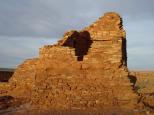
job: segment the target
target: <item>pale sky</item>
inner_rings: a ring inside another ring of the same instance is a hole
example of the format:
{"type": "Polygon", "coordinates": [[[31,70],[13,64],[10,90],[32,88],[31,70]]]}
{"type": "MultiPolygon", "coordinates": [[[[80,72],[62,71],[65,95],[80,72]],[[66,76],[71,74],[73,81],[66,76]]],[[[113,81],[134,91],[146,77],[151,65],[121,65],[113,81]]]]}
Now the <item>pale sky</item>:
{"type": "Polygon", "coordinates": [[[0,68],[12,68],[16,67],[20,64],[26,59],[33,58],[37,57],[39,52],[39,48],[46,44],[50,44],[54,43],[61,38],[64,32],[73,29],[79,30],[92,23],[106,12],[114,11],[120,14],[123,19],[124,27],[127,33],[127,41],[128,65],[129,69],[147,69],[154,70],[154,35],[153,37],[154,29],[154,0],[0,0],[0,62],[0,68]]]}

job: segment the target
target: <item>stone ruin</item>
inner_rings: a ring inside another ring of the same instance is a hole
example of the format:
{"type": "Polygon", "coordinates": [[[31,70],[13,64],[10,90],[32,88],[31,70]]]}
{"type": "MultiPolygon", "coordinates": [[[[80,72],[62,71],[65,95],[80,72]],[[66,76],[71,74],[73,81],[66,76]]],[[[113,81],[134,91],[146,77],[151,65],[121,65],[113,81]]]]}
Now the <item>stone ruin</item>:
{"type": "Polygon", "coordinates": [[[109,107],[131,108],[135,108],[137,103],[137,96],[132,89],[131,84],[128,78],[127,62],[126,41],[126,34],[123,28],[122,21],[121,17],[117,13],[109,12],[110,13],[105,13],[103,17],[99,18],[96,22],[80,31],[76,31],[74,30],[66,32],[61,40],[57,44],[51,45],[45,45],[44,47],[40,48],[39,57],[34,59],[29,59],[25,61],[20,65],[19,65],[11,79],[10,78],[8,88],[7,95],[11,95],[12,97],[25,99],[29,102],[34,106],[42,108],[61,110],[74,109],[99,109],[109,107]]]}

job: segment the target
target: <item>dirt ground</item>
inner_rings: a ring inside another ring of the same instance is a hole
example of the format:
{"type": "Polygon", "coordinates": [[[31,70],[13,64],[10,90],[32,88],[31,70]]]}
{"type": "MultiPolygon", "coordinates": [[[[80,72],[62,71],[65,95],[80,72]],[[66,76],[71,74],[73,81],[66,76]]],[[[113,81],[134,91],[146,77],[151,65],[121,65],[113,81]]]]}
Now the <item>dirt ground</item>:
{"type": "Polygon", "coordinates": [[[144,105],[145,109],[149,110],[153,113],[151,114],[154,114],[153,109],[154,111],[154,71],[131,71],[130,73],[130,77],[132,77],[134,82],[134,88],[136,92],[136,94],[137,92],[139,96],[140,94],[140,98],[139,102],[140,100],[144,105]]]}
{"type": "Polygon", "coordinates": [[[154,93],[154,71],[131,71],[130,74],[131,75],[136,77],[136,80],[135,87],[138,93],[146,94],[150,94],[154,93]]]}

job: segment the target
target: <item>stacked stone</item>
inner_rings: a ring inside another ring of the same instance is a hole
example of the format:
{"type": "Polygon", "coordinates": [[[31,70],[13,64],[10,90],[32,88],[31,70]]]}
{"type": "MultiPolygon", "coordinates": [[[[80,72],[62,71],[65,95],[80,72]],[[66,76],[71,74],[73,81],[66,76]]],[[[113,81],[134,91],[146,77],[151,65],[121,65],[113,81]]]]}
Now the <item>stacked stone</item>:
{"type": "MultiPolygon", "coordinates": [[[[45,80],[44,78],[43,81],[39,81],[39,79],[36,80],[35,85],[36,85],[34,89],[33,88],[32,98],[32,102],[34,105],[38,105],[42,108],[61,109],[87,109],[85,108],[94,109],[99,109],[107,107],[117,107],[128,108],[128,107],[132,108],[134,107],[136,102],[135,98],[136,96],[131,89],[130,86],[128,79],[118,78],[114,76],[109,75],[109,73],[107,74],[101,74],[97,70],[96,74],[93,70],[93,72],[86,71],[88,72],[82,70],[77,72],[72,73],[67,71],[67,73],[60,74],[56,73],[52,74],[52,76],[48,76],[45,80]],[[125,81],[125,84],[121,83],[125,81]]],[[[125,77],[127,76],[123,76],[121,77],[125,77]]]]}
{"type": "MultiPolygon", "coordinates": [[[[86,57],[86,58],[90,59],[85,61],[89,62],[88,61],[91,63],[92,62],[99,64],[98,63],[103,67],[101,68],[110,69],[116,69],[124,67],[123,69],[125,68],[127,64],[126,49],[126,45],[125,32],[122,26],[122,21],[119,15],[111,12],[112,13],[107,13],[97,21],[90,26],[84,29],[87,30],[89,32],[93,41],[93,44],[92,44],[87,56],[86,57]],[[93,61],[94,60],[96,61],[93,61]]],[[[94,63],[93,65],[95,65],[94,63]]]]}
{"type": "Polygon", "coordinates": [[[34,58],[36,59],[28,59],[24,61],[24,63],[19,66],[18,67],[15,71],[15,72],[9,81],[8,87],[9,91],[8,95],[10,95],[14,97],[21,97],[25,99],[30,100],[31,95],[32,91],[32,89],[34,86],[34,85],[36,78],[37,65],[40,63],[38,59],[39,58],[34,58]]]}
{"type": "Polygon", "coordinates": [[[31,60],[25,62],[19,67],[10,81],[10,83],[14,86],[11,90],[9,94],[18,97],[25,97],[27,96],[33,105],[50,109],[82,109],[91,108],[96,109],[108,107],[121,107],[134,108],[136,102],[137,96],[133,91],[130,83],[128,79],[128,72],[126,71],[127,65],[125,32],[122,27],[122,23],[121,19],[119,15],[115,13],[107,13],[102,17],[89,27],[86,28],[79,32],[75,31],[70,31],[65,34],[63,39],[58,42],[58,44],[54,45],[45,46],[40,49],[40,55],[38,59],[31,60]]]}
{"type": "Polygon", "coordinates": [[[52,46],[45,46],[42,48],[40,48],[40,54],[39,55],[40,59],[47,58],[53,59],[57,58],[55,59],[59,58],[63,58],[62,59],[66,58],[66,60],[74,60],[75,62],[75,58],[71,58],[74,57],[75,57],[75,52],[73,48],[58,46],[54,46],[50,45],[52,46]]]}

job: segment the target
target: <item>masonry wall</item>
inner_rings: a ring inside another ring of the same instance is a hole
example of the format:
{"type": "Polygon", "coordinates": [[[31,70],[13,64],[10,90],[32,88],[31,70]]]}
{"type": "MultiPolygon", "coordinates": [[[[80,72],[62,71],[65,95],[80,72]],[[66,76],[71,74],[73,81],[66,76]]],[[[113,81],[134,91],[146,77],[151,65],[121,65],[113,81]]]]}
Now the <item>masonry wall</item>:
{"type": "Polygon", "coordinates": [[[53,48],[51,48],[55,46],[46,46],[40,49],[40,57],[43,57],[52,58],[52,56],[56,56],[56,54],[61,54],[55,52],[60,52],[63,54],[61,51],[65,49],[66,55],[63,55],[63,58],[70,56],[75,60],[78,61],[79,57],[77,54],[77,50],[80,50],[80,53],[82,49],[86,49],[82,46],[86,47],[87,43],[86,45],[82,40],[83,39],[89,39],[89,44],[88,48],[84,52],[82,59],[80,61],[82,60],[84,65],[89,66],[94,69],[95,67],[93,66],[97,65],[99,69],[100,68],[105,69],[118,69],[116,68],[126,69],[127,65],[127,58],[125,32],[122,26],[122,22],[121,18],[118,14],[110,13],[111,14],[106,14],[97,21],[88,27],[79,32],[75,31],[70,31],[65,33],[63,39],[59,41],[57,45],[61,46],[65,46],[65,48],[58,49],[58,47],[53,48]],[[76,45],[79,47],[78,49],[73,46],[74,42],[77,42],[78,39],[79,43],[81,43],[76,45]]]}
{"type": "Polygon", "coordinates": [[[59,109],[100,109],[105,107],[109,107],[134,108],[137,103],[137,95],[133,91],[130,82],[128,78],[126,44],[125,31],[123,30],[122,21],[119,15],[115,13],[107,13],[97,21],[90,26],[80,31],[70,31],[66,32],[61,40],[57,44],[51,45],[46,45],[40,49],[39,56],[37,59],[28,60],[19,66],[16,71],[12,78],[9,82],[13,88],[10,88],[9,94],[15,97],[19,97],[28,98],[33,106],[37,106],[42,108],[59,109]]]}
{"type": "Polygon", "coordinates": [[[122,21],[120,16],[116,14],[112,13],[108,14],[106,14],[97,21],[90,26],[84,29],[85,30],[89,31],[90,34],[93,41],[93,43],[89,51],[89,55],[86,57],[90,57],[89,60],[91,62],[93,58],[98,61],[98,62],[102,61],[101,64],[102,64],[102,68],[114,69],[126,67],[127,65],[127,60],[126,43],[126,39],[125,32],[122,25],[122,21]],[[98,53],[100,58],[102,59],[97,59],[98,57],[94,55],[98,55],[98,53]],[[103,66],[104,64],[104,68],[103,66]],[[92,56],[93,54],[93,57],[92,56]]]}

